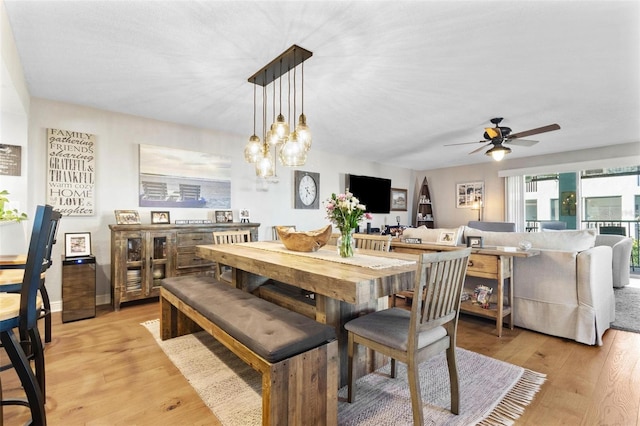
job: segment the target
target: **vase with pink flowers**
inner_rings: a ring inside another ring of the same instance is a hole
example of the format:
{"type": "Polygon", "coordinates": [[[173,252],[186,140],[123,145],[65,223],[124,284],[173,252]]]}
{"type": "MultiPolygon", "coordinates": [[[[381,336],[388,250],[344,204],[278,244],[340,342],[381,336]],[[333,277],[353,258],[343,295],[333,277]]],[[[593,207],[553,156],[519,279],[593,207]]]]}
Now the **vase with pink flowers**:
{"type": "Polygon", "coordinates": [[[332,193],[331,197],[324,202],[324,205],[327,213],[327,217],[339,230],[341,235],[338,240],[337,245],[338,251],[341,257],[352,257],[354,254],[354,246],[353,233],[362,219],[372,220],[372,214],[365,212],[366,206],[360,203],[359,199],[347,190],[342,194],[338,194],[332,193]]]}

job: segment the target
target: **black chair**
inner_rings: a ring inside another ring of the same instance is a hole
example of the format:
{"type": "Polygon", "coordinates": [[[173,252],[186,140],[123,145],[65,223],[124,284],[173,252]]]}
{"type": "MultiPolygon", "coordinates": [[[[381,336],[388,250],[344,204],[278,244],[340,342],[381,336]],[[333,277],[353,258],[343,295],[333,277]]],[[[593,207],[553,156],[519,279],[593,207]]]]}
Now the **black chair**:
{"type": "Polygon", "coordinates": [[[600,226],[599,229],[599,234],[604,234],[617,235],[626,236],[626,231],[625,227],[621,226],[600,226]]]}
{"type": "MultiPolygon", "coordinates": [[[[61,218],[61,213],[57,211],[52,211],[52,225],[49,231],[47,240],[46,255],[43,264],[43,272],[50,268],[53,264],[52,257],[52,251],[56,241],[59,222],[61,218]]],[[[45,322],[45,343],[50,343],[52,339],[51,307],[50,300],[45,284],[44,277],[41,283],[40,292],[43,302],[43,306],[40,314],[40,318],[44,318],[45,322]]],[[[20,293],[22,285],[22,273],[16,273],[15,278],[12,283],[8,281],[0,286],[0,292],[20,293]]],[[[25,269],[25,264],[20,265],[11,265],[0,269],[25,269]]]]}
{"type": "MultiPolygon", "coordinates": [[[[19,293],[0,293],[0,329],[0,340],[9,358],[11,365],[16,371],[26,395],[26,399],[10,399],[0,401],[2,405],[21,405],[29,407],[31,414],[31,424],[38,425],[46,425],[46,419],[44,407],[45,372],[44,353],[43,347],[37,324],[42,308],[42,301],[39,294],[43,272],[47,267],[47,245],[53,226],[53,208],[47,205],[37,207],[22,281],[19,293]],[[14,333],[14,328],[18,328],[20,335],[26,336],[26,340],[19,340],[14,333]],[[30,360],[34,360],[35,374],[32,369],[30,360]]],[[[9,275],[16,270],[2,270],[0,274],[0,282],[4,282],[2,275],[9,275]]]]}

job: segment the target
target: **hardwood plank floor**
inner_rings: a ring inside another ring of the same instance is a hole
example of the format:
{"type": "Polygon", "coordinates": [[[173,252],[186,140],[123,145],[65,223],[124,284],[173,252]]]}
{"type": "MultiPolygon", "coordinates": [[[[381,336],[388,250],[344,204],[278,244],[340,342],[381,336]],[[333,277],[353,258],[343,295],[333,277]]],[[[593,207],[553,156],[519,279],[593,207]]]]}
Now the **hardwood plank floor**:
{"type": "MultiPolygon", "coordinates": [[[[97,307],[97,318],[62,324],[59,312],[53,314],[53,342],[46,346],[47,390],[47,417],[50,425],[219,425],[218,421],[140,323],[160,316],[157,301],[125,306],[117,313],[108,306],[97,307]]],[[[548,380],[517,424],[522,425],[640,425],[640,334],[611,330],[606,332],[603,347],[593,347],[521,329],[504,329],[502,339],[495,336],[495,324],[488,320],[463,315],[459,323],[458,346],[547,374],[548,380]]],[[[13,370],[1,372],[3,396],[23,395],[13,370]]],[[[23,424],[29,417],[25,407],[4,407],[4,425],[23,424]]],[[[3,363],[8,359],[2,351],[0,359],[3,363]]]]}

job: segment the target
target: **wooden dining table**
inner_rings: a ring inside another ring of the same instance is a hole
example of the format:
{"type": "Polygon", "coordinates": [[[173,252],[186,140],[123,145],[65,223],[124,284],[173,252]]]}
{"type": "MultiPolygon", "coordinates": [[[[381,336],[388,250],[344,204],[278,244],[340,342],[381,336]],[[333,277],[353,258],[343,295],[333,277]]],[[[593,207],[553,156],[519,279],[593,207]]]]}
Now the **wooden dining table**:
{"type": "MultiPolygon", "coordinates": [[[[334,326],[337,334],[340,357],[340,386],[347,383],[347,333],[343,325],[350,320],[364,314],[388,307],[388,296],[413,288],[418,256],[413,254],[385,252],[357,249],[354,258],[343,259],[338,256],[336,246],[326,246],[314,253],[303,253],[288,251],[280,241],[262,241],[239,244],[201,245],[196,247],[196,255],[232,267],[233,285],[250,293],[271,280],[276,280],[312,292],[314,296],[316,309],[316,321],[334,326]]],[[[386,360],[361,347],[357,356],[358,376],[373,371],[383,365],[386,360]]]]}

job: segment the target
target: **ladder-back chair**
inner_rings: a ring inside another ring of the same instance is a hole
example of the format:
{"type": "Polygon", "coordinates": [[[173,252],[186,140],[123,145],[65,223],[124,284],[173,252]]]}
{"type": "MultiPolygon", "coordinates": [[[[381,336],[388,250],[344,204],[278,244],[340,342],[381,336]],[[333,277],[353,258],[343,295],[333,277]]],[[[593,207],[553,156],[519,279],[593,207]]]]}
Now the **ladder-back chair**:
{"type": "Polygon", "coordinates": [[[414,296],[410,312],[400,308],[391,308],[371,313],[352,320],[345,324],[348,335],[348,401],[352,403],[355,399],[356,351],[359,344],[391,358],[391,377],[396,378],[396,361],[407,364],[407,374],[411,397],[414,425],[424,425],[419,376],[419,364],[445,350],[450,380],[451,404],[451,413],[459,414],[459,396],[458,373],[456,363],[456,337],[460,303],[460,299],[471,249],[467,248],[453,251],[430,253],[420,255],[414,283],[414,296]]]}
{"type": "MultiPolygon", "coordinates": [[[[38,425],[46,425],[46,419],[44,407],[45,395],[45,373],[44,352],[37,324],[42,308],[42,300],[39,294],[43,272],[48,267],[47,254],[47,245],[53,226],[53,208],[48,205],[37,207],[22,281],[19,293],[0,293],[0,341],[7,354],[9,359],[19,378],[26,395],[26,401],[15,399],[1,401],[2,405],[21,405],[29,407],[32,416],[31,424],[38,425]],[[16,338],[14,331],[17,327],[23,339],[16,338]],[[35,366],[35,375],[30,363],[33,358],[35,366]]],[[[0,275],[0,282],[6,282],[3,276],[17,270],[1,270],[0,275]]]]}
{"type": "MultiPolygon", "coordinates": [[[[248,230],[234,230],[230,231],[221,231],[213,232],[213,244],[229,244],[249,242],[251,241],[251,232],[248,230]]],[[[231,269],[217,262],[216,267],[216,271],[215,275],[218,280],[223,282],[232,283],[231,269]]]]}
{"type": "Polygon", "coordinates": [[[389,252],[390,250],[392,235],[383,235],[369,234],[355,233],[353,236],[355,243],[356,248],[382,251],[389,252]]]}

